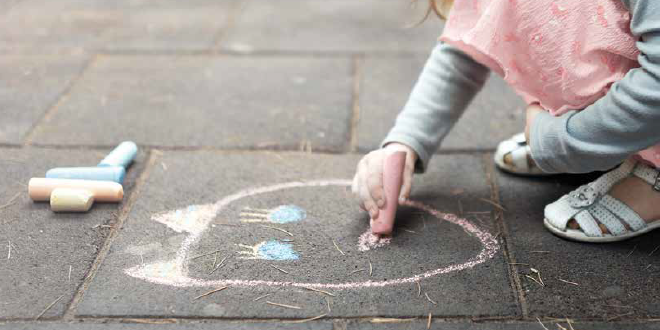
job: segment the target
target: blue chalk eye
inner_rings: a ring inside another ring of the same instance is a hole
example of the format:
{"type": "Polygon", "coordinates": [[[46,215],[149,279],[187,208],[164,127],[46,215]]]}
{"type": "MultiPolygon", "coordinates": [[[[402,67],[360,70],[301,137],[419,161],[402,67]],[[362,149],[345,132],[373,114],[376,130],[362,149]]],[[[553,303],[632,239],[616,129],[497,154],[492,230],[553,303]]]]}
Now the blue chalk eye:
{"type": "Polygon", "coordinates": [[[306,219],[306,212],[301,208],[297,206],[293,205],[284,205],[278,207],[271,212],[268,216],[271,221],[275,223],[284,223],[297,222],[306,219]]]}

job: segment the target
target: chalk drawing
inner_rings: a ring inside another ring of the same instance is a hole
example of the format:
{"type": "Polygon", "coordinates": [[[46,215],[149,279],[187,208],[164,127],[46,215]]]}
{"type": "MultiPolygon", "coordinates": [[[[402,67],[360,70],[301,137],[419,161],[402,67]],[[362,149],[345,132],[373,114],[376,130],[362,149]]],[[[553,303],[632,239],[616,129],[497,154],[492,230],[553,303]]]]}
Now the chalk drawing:
{"type": "Polygon", "coordinates": [[[269,241],[265,241],[253,246],[238,244],[238,246],[247,249],[247,251],[236,251],[243,256],[239,259],[249,259],[272,260],[280,261],[289,260],[296,260],[300,258],[294,250],[292,244],[276,240],[271,240],[269,241]]]}
{"type": "MultiPolygon", "coordinates": [[[[455,215],[441,212],[419,202],[413,201],[406,201],[404,205],[423,211],[439,219],[461,227],[467,234],[476,238],[483,247],[477,255],[461,263],[452,264],[422,273],[409,276],[384,280],[351,281],[331,283],[318,283],[287,281],[248,280],[227,278],[216,280],[208,280],[190,277],[188,270],[188,265],[191,249],[197,242],[204,231],[208,229],[217,215],[230,204],[243,198],[288,189],[306,187],[350,186],[352,182],[348,180],[317,180],[319,181],[291,182],[263,187],[246,189],[221,199],[215,203],[200,205],[194,205],[181,210],[176,210],[153,215],[152,220],[166,225],[175,231],[189,233],[173,260],[167,260],[128,268],[124,271],[127,275],[153,283],[178,287],[212,287],[227,286],[250,287],[264,286],[279,287],[302,287],[322,289],[354,289],[384,287],[412,283],[440,275],[472,268],[493,258],[500,248],[494,236],[468,221],[455,215]]],[[[365,236],[365,243],[372,240],[365,236]]]]}
{"type": "Polygon", "coordinates": [[[303,221],[306,217],[306,212],[301,208],[295,205],[283,205],[273,209],[260,209],[246,208],[240,213],[241,219],[240,221],[246,223],[254,223],[265,222],[281,224],[303,221]]]}

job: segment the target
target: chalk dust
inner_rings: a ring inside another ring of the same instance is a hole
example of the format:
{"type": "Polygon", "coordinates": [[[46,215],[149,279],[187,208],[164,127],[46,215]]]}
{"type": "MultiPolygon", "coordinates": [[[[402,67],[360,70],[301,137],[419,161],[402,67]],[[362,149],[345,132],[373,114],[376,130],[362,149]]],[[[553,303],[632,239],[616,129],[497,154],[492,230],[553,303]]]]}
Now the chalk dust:
{"type": "Polygon", "coordinates": [[[383,247],[391,243],[391,236],[384,236],[373,234],[369,228],[368,228],[366,232],[361,235],[358,240],[358,247],[359,251],[368,251],[374,249],[383,247]]]}

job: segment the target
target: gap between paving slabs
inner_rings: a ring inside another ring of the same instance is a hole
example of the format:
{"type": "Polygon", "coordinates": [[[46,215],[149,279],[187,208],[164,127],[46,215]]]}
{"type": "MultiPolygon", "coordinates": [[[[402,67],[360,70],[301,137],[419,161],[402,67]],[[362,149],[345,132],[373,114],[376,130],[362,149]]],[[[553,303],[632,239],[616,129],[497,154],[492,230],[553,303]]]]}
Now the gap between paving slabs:
{"type": "MultiPolygon", "coordinates": [[[[86,275],[118,212],[117,204],[98,203],[90,212],[82,214],[65,213],[59,214],[51,212],[47,203],[33,203],[27,195],[27,184],[30,177],[41,176],[50,168],[64,165],[79,166],[97,163],[109,151],[27,148],[3,149],[0,154],[0,171],[9,184],[0,186],[0,199],[3,203],[0,236],[0,246],[11,245],[11,254],[7,253],[1,262],[8,267],[0,267],[0,293],[0,319],[20,319],[31,320],[43,313],[40,318],[48,319],[62,316],[73,295],[86,275]]],[[[127,194],[131,193],[136,178],[143,169],[144,156],[142,152],[127,174],[124,187],[127,194]]]]}

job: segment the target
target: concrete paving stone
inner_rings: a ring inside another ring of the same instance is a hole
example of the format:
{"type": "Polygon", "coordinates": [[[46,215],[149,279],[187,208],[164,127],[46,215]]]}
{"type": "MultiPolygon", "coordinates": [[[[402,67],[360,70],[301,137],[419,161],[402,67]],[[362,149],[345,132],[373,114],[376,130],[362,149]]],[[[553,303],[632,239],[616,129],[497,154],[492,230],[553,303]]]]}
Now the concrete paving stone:
{"type": "Polygon", "coordinates": [[[0,112],[3,118],[0,122],[0,143],[15,144],[20,144],[30,130],[42,117],[47,110],[54,105],[73,80],[83,68],[87,60],[85,56],[0,56],[0,87],[0,112]]]}
{"type": "MultiPolygon", "coordinates": [[[[109,330],[130,330],[175,329],[180,330],[229,329],[243,330],[288,329],[300,330],[343,329],[351,330],[355,329],[410,330],[426,329],[426,321],[419,320],[401,323],[380,323],[376,324],[365,321],[358,321],[336,320],[334,329],[332,322],[324,321],[316,321],[299,324],[283,323],[264,323],[216,321],[205,321],[170,324],[104,323],[58,323],[54,322],[42,323],[12,323],[0,324],[0,329],[23,330],[39,330],[43,329],[54,330],[64,329],[79,330],[94,330],[98,329],[109,330]]],[[[516,330],[543,329],[537,322],[517,323],[498,323],[486,322],[482,323],[466,322],[452,322],[434,321],[429,329],[458,330],[516,330]]],[[[572,322],[573,328],[583,330],[617,330],[621,329],[640,330],[655,330],[660,329],[660,325],[656,322],[620,323],[594,323],[572,322]]],[[[555,326],[556,322],[544,322],[545,326],[549,329],[562,329],[555,326]]],[[[559,322],[561,326],[569,329],[567,322],[559,322]]]]}
{"type": "Polygon", "coordinates": [[[543,316],[624,320],[660,316],[660,307],[650,302],[655,301],[660,294],[660,288],[656,282],[660,269],[657,253],[652,254],[660,239],[660,233],[653,232],[625,242],[610,244],[589,244],[567,241],[553,235],[543,227],[543,208],[580,184],[588,183],[599,176],[595,174],[584,176],[563,176],[544,179],[522,178],[501,174],[498,178],[502,204],[506,208],[505,219],[510,231],[511,253],[517,263],[529,264],[518,267],[525,295],[531,316],[543,316]],[[536,276],[530,268],[540,271],[545,287],[539,286],[524,275],[536,276]],[[577,284],[572,284],[562,281],[569,281],[577,284]]]}
{"type": "Polygon", "coordinates": [[[191,0],[187,1],[165,0],[155,2],[146,0],[67,0],[49,1],[25,0],[15,5],[6,15],[0,17],[0,28],[3,32],[0,38],[0,52],[61,52],[73,49],[98,50],[135,50],[139,51],[182,50],[209,50],[214,46],[215,40],[226,24],[233,1],[191,0]]]}
{"type": "Polygon", "coordinates": [[[213,56],[103,56],[89,69],[49,121],[44,123],[36,133],[36,142],[46,144],[89,144],[111,145],[120,140],[129,138],[141,144],[178,147],[209,146],[233,148],[283,147],[297,149],[311,144],[312,150],[342,150],[346,148],[351,114],[351,91],[350,62],[345,59],[239,57],[213,56]]]}
{"type": "Polygon", "coordinates": [[[170,324],[166,323],[154,323],[160,320],[153,320],[154,324],[122,323],[57,323],[53,322],[33,324],[35,323],[16,323],[0,324],[0,329],[23,330],[38,330],[42,329],[55,330],[63,329],[72,330],[151,330],[155,329],[162,330],[174,329],[179,330],[200,330],[215,329],[250,330],[278,330],[282,329],[305,330],[332,330],[332,322],[321,321],[299,324],[277,323],[225,322],[191,322],[170,324]]]}
{"type": "MultiPolygon", "coordinates": [[[[327,186],[300,185],[269,191],[243,190],[301,181],[351,178],[359,156],[338,156],[298,153],[242,152],[167,152],[156,164],[126,223],[77,310],[78,316],[112,316],[129,315],[226,317],[231,318],[304,318],[327,314],[332,317],[425,315],[430,311],[438,315],[517,315],[518,310],[507,274],[507,266],[500,252],[473,267],[420,280],[421,296],[415,282],[381,287],[370,287],[373,283],[404,278],[473,260],[483,249],[482,243],[458,225],[439,220],[422,209],[406,207],[400,210],[398,226],[390,245],[366,251],[359,251],[358,237],[368,230],[368,216],[358,208],[346,181],[327,186]],[[195,299],[199,296],[226,285],[226,290],[195,299]],[[304,289],[315,284],[326,293],[304,289]],[[272,305],[267,302],[301,307],[296,309],[272,305]],[[224,206],[221,210],[211,208],[217,200],[224,206]],[[340,289],[334,285],[350,283],[340,289]],[[426,299],[425,292],[436,304],[426,299]]],[[[474,225],[492,234],[491,205],[481,200],[490,196],[480,157],[439,157],[427,174],[416,179],[413,198],[443,212],[472,212],[468,218],[474,225]]]]}
{"type": "MultiPolygon", "coordinates": [[[[429,329],[456,330],[523,330],[536,329],[543,330],[543,327],[537,322],[498,323],[484,321],[483,323],[465,322],[450,322],[434,321],[429,329]]],[[[660,329],[660,325],[656,322],[638,323],[595,323],[571,322],[574,329],[585,330],[617,330],[621,329],[638,330],[653,330],[660,329]]],[[[360,329],[369,330],[373,329],[386,330],[413,330],[426,329],[426,320],[416,320],[411,322],[399,323],[375,324],[364,322],[350,322],[346,327],[347,330],[360,329]]],[[[567,329],[571,329],[567,322],[553,322],[545,321],[544,326],[548,329],[562,329],[557,324],[567,329]]]]}
{"type": "MultiPolygon", "coordinates": [[[[369,57],[365,59],[361,86],[360,103],[360,117],[358,129],[358,146],[361,151],[368,151],[377,148],[393,126],[397,115],[403,108],[416,81],[426,61],[426,56],[390,58],[369,57]]],[[[443,142],[440,150],[471,149],[494,149],[500,141],[510,137],[524,129],[524,103],[499,76],[492,74],[482,90],[475,98],[459,121],[443,142]]],[[[432,46],[428,46],[427,53],[431,50],[432,46]]]]}
{"type": "MultiPolygon", "coordinates": [[[[49,168],[67,166],[84,166],[95,165],[104,155],[105,151],[20,149],[0,149],[0,174],[2,181],[0,188],[0,271],[0,319],[34,318],[59,297],[63,297],[44,314],[44,318],[61,316],[91,265],[109,230],[106,226],[113,223],[122,204],[97,203],[89,213],[52,213],[48,203],[34,203],[28,197],[26,185],[31,177],[43,177],[49,168]]],[[[136,163],[129,169],[125,183],[125,194],[130,193],[136,178],[141,169],[144,158],[141,154],[136,163]]]]}
{"type": "Polygon", "coordinates": [[[8,11],[14,6],[21,1],[24,1],[22,0],[6,0],[1,3],[0,4],[0,10],[3,12],[0,12],[0,14],[3,14],[8,11]]]}
{"type": "Polygon", "coordinates": [[[292,0],[278,1],[258,0],[248,2],[234,25],[229,31],[227,37],[221,44],[221,48],[241,52],[264,51],[298,51],[363,52],[386,51],[396,52],[427,51],[441,34],[443,24],[436,17],[431,17],[423,24],[414,28],[406,27],[421,20],[428,3],[421,1],[415,9],[409,9],[407,1],[353,0],[312,1],[306,0],[292,0]]]}

